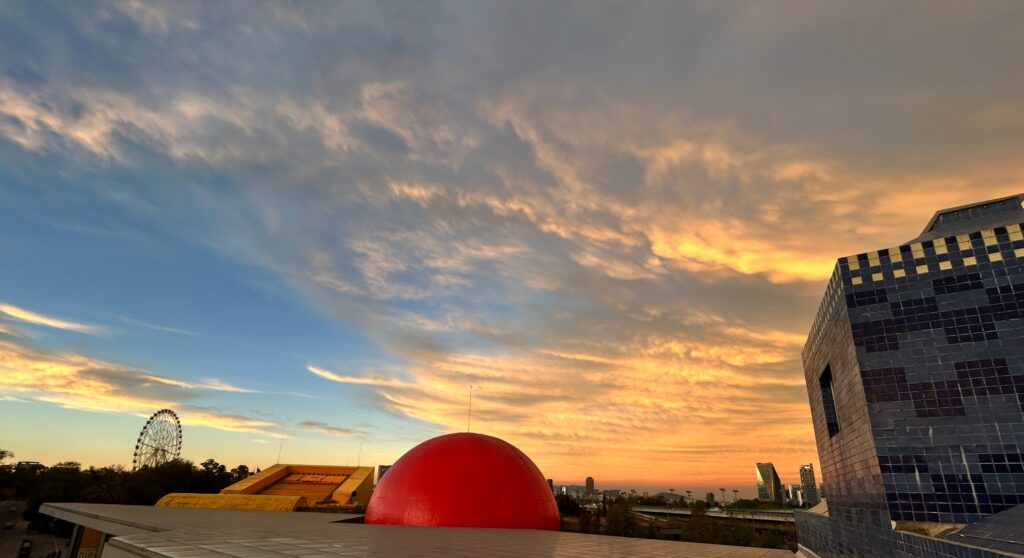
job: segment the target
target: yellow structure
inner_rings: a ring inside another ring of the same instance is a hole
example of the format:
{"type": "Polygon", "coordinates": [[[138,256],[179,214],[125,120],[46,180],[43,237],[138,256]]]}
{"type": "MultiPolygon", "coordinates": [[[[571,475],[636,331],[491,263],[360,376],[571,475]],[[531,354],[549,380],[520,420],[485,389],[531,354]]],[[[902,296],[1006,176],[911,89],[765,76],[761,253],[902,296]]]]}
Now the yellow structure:
{"type": "Polygon", "coordinates": [[[214,494],[180,493],[170,493],[161,498],[156,504],[157,507],[252,510],[265,511],[281,511],[288,512],[309,507],[305,498],[301,496],[269,495],[236,495],[214,494]]]}
{"type": "Polygon", "coordinates": [[[373,479],[373,467],[326,466],[277,464],[221,490],[221,494],[199,494],[177,493],[168,494],[158,502],[156,506],[225,509],[241,509],[275,511],[294,511],[305,508],[350,510],[366,506],[371,495],[373,479]]]}
{"type": "Polygon", "coordinates": [[[268,468],[222,490],[220,494],[271,495],[293,495],[305,497],[310,504],[315,507],[332,506],[365,506],[368,502],[372,488],[373,468],[367,467],[293,465],[279,464],[268,468]]]}
{"type": "Polygon", "coordinates": [[[104,533],[90,528],[83,528],[78,546],[77,558],[97,558],[100,554],[104,540],[104,533]]]}

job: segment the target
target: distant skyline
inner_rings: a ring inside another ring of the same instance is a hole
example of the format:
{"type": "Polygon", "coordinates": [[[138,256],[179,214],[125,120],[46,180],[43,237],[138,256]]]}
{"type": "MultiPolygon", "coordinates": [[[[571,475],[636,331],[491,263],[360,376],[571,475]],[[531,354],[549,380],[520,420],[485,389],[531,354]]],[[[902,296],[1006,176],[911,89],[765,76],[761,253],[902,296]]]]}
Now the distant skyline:
{"type": "Polygon", "coordinates": [[[250,4],[112,0],[92,3],[25,2],[0,5],[0,445],[20,459],[130,465],[132,446],[145,418],[161,407],[175,408],[185,424],[183,457],[263,467],[277,460],[298,463],[386,465],[429,436],[466,430],[469,387],[473,386],[472,431],[498,436],[523,449],[556,484],[583,484],[589,474],[600,487],[707,492],[723,487],[755,495],[755,462],[773,462],[784,484],[797,484],[802,464],[818,464],[799,354],[836,258],[913,239],[935,210],[1024,191],[1024,63],[1023,4],[1012,2],[805,3],[389,2],[250,4]]]}

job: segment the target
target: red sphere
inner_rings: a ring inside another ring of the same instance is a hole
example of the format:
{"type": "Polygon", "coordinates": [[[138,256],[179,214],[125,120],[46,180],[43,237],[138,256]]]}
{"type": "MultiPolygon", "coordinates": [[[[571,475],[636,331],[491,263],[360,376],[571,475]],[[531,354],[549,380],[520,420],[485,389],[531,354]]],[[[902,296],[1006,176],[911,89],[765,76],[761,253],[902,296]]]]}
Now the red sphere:
{"type": "Polygon", "coordinates": [[[373,493],[366,512],[365,523],[428,526],[511,528],[557,530],[561,527],[558,510],[552,494],[541,472],[527,456],[510,444],[498,438],[474,433],[456,433],[437,437],[423,442],[406,453],[383,476],[373,493]]]}

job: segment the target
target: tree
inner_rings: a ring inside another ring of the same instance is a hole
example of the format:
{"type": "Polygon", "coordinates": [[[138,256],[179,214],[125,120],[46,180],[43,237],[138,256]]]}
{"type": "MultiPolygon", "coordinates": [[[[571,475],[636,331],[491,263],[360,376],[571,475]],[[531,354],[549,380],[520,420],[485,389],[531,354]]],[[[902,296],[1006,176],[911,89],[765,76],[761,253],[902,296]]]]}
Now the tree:
{"type": "Polygon", "coordinates": [[[203,471],[207,473],[214,474],[225,471],[225,467],[212,458],[209,458],[200,465],[203,471]]]}
{"type": "Polygon", "coordinates": [[[576,500],[564,494],[558,494],[555,498],[557,506],[561,517],[574,517],[580,515],[580,505],[576,500]]]}
{"type": "Polygon", "coordinates": [[[633,536],[635,533],[635,519],[632,513],[632,505],[630,499],[621,496],[608,505],[607,511],[605,532],[609,535],[622,536],[633,536]]]}
{"type": "Polygon", "coordinates": [[[232,473],[228,471],[226,467],[215,460],[211,458],[200,464],[201,469],[194,492],[209,493],[215,493],[231,484],[233,481],[232,473]]]}
{"type": "Polygon", "coordinates": [[[584,533],[591,533],[595,531],[592,519],[598,519],[593,517],[593,516],[590,512],[586,510],[579,514],[578,524],[579,532],[584,533]]]}
{"type": "Polygon", "coordinates": [[[718,530],[716,524],[708,517],[706,512],[707,508],[706,504],[702,501],[697,500],[691,506],[691,512],[690,517],[685,524],[682,530],[682,538],[687,541],[712,543],[717,541],[718,536],[718,530]]]}
{"type": "Polygon", "coordinates": [[[2,462],[6,460],[6,459],[13,458],[14,454],[8,450],[0,449],[0,462],[2,462]]]}
{"type": "Polygon", "coordinates": [[[647,523],[645,532],[644,533],[645,538],[653,539],[657,538],[658,531],[654,519],[649,519],[647,523]]]}
{"type": "Polygon", "coordinates": [[[68,469],[76,471],[81,471],[81,466],[80,462],[72,461],[62,461],[52,466],[52,468],[57,469],[68,469]]]}
{"type": "Polygon", "coordinates": [[[242,464],[231,470],[230,473],[231,473],[233,482],[237,482],[246,478],[251,475],[249,469],[246,465],[242,464]]]}

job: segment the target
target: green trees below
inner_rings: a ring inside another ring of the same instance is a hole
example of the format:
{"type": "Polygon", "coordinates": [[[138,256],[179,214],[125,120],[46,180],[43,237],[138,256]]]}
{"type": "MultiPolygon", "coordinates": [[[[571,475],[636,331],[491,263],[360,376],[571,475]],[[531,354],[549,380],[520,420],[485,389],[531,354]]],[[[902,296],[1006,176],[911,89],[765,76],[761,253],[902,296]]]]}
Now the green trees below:
{"type": "Polygon", "coordinates": [[[38,470],[17,468],[10,464],[0,465],[0,499],[14,499],[26,501],[25,520],[34,519],[40,505],[45,502],[81,502],[119,504],[153,505],[163,496],[172,492],[215,493],[250,474],[248,468],[243,465],[231,470],[209,458],[198,467],[189,461],[177,460],[155,467],[129,471],[122,467],[82,468],[78,462],[62,462],[50,467],[38,470]]]}

